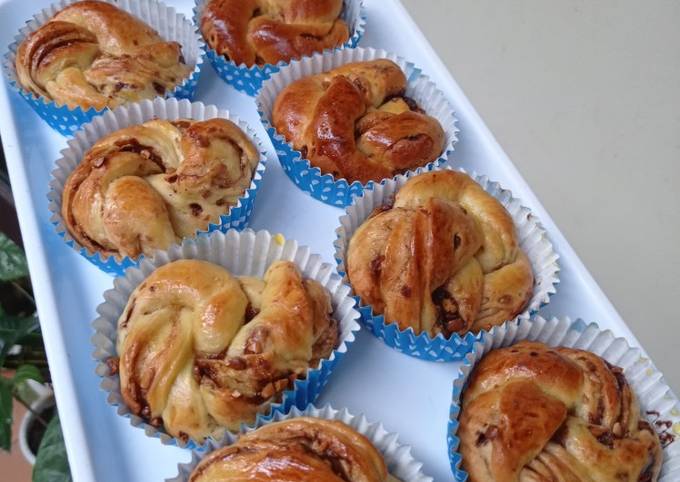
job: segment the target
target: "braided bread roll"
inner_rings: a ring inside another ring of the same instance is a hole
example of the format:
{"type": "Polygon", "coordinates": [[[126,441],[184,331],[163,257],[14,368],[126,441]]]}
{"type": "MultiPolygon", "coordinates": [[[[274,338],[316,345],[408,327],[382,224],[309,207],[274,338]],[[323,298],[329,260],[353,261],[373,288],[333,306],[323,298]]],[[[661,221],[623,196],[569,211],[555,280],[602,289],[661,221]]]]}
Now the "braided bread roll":
{"type": "Polygon", "coordinates": [[[473,482],[546,482],[550,481],[589,482],[652,482],[657,480],[661,467],[663,455],[658,437],[648,423],[640,418],[638,402],[622,371],[591,352],[560,347],[552,348],[540,343],[524,341],[510,347],[494,350],[485,356],[476,367],[464,392],[459,431],[464,466],[473,482]]]}
{"type": "Polygon", "coordinates": [[[243,435],[235,443],[208,454],[199,464],[190,476],[189,482],[229,481],[238,482],[294,481],[319,482],[398,482],[394,477],[389,476],[382,456],[367,438],[341,422],[305,417],[300,417],[266,425],[256,430],[243,435]]]}
{"type": "Polygon", "coordinates": [[[180,120],[176,121],[156,120],[118,130],[97,141],[69,177],[64,187],[61,210],[66,227],[76,241],[90,250],[104,254],[134,257],[167,247],[183,237],[193,236],[197,231],[207,229],[210,222],[217,222],[220,215],[226,214],[250,184],[259,156],[257,149],[239,127],[226,119],[216,118],[204,121],[180,120]]]}
{"type": "Polygon", "coordinates": [[[343,4],[343,0],[209,0],[205,6],[200,22],[201,31],[209,46],[217,52],[238,65],[245,64],[248,68],[254,65],[275,64],[281,61],[287,61],[339,46],[348,41],[349,33],[347,24],[339,18],[343,4]]]}
{"type": "Polygon", "coordinates": [[[173,89],[187,77],[193,68],[185,65],[180,43],[164,41],[153,29],[132,15],[106,2],[87,0],[69,5],[56,14],[51,20],[27,37],[18,47],[15,65],[18,80],[21,86],[31,92],[72,108],[79,107],[83,109],[93,108],[100,110],[106,107],[112,108],[124,103],[155,97],[173,89]]]}
{"type": "Polygon", "coordinates": [[[434,335],[441,333],[448,337],[452,334],[486,329],[510,319],[521,313],[531,296],[533,287],[533,273],[529,260],[521,250],[512,218],[502,205],[466,174],[446,170],[422,174],[411,179],[396,194],[394,205],[376,210],[356,231],[350,241],[347,254],[347,274],[355,292],[388,322],[396,322],[402,330],[412,327],[417,334],[424,332],[434,335]]]}
{"type": "Polygon", "coordinates": [[[236,431],[242,423],[250,423],[282,392],[292,386],[293,381],[330,354],[337,345],[339,336],[338,324],[331,316],[330,296],[315,280],[303,279],[293,262],[277,261],[270,266],[263,279],[246,277],[236,278],[220,266],[197,260],[179,260],[158,268],[133,292],[118,322],[117,348],[122,397],[131,411],[155,426],[163,425],[168,434],[184,439],[191,437],[199,441],[210,435],[218,439],[225,428],[236,431]]]}
{"type": "Polygon", "coordinates": [[[378,59],[373,61],[350,63],[324,73],[303,78],[288,85],[276,98],[272,114],[272,122],[277,131],[323,173],[346,179],[350,183],[354,181],[365,183],[371,180],[378,181],[424,165],[437,159],[444,151],[445,133],[438,121],[421,110],[414,100],[405,96],[407,80],[400,67],[388,59],[378,59]]]}

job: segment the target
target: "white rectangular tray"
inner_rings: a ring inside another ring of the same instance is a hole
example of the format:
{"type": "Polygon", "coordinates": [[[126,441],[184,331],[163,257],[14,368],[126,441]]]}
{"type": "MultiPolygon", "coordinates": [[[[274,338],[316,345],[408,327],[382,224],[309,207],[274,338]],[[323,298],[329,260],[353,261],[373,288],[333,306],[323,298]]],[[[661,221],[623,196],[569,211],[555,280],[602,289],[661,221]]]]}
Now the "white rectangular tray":
{"type": "MultiPolygon", "coordinates": [[[[72,473],[76,481],[157,481],[176,474],[176,464],[191,458],[186,450],[161,445],[159,440],[148,438],[106,403],[91,355],[92,322],[103,291],[112,286],[112,277],[101,272],[64,243],[50,223],[46,197],[51,169],[67,141],[39,118],[22,99],[5,86],[0,89],[0,131],[7,160],[49,360],[72,473]]],[[[558,315],[595,321],[635,345],[639,344],[494,138],[402,5],[396,0],[365,0],[368,17],[366,33],[360,45],[388,49],[414,62],[435,81],[452,102],[459,120],[460,136],[454,155],[457,164],[488,176],[510,190],[541,219],[560,257],[561,279],[557,294],[543,312],[544,316],[558,315]]],[[[371,421],[382,421],[388,430],[398,432],[402,441],[413,446],[414,456],[424,463],[424,471],[439,481],[452,480],[445,442],[452,383],[459,364],[428,363],[397,353],[363,330],[317,403],[331,403],[337,408],[346,407],[355,414],[364,413],[371,421]]],[[[295,188],[273,156],[271,146],[259,122],[253,100],[225,85],[206,62],[198,88],[197,99],[235,112],[257,130],[271,154],[250,226],[281,233],[311,247],[333,264],[333,241],[341,210],[318,202],[295,188]]],[[[19,27],[49,1],[0,0],[0,44],[4,53],[19,27]]],[[[169,1],[180,11],[190,16],[193,1],[169,1]]]]}

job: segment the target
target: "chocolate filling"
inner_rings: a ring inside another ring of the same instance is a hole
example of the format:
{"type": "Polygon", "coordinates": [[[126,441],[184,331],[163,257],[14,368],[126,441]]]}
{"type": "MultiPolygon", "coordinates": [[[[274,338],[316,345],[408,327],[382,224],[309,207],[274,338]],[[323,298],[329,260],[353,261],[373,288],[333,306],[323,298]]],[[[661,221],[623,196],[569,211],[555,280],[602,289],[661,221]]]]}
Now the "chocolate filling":
{"type": "Polygon", "coordinates": [[[651,482],[654,470],[654,461],[653,457],[650,456],[650,458],[647,465],[640,475],[638,479],[638,482],[651,482]]]}
{"type": "Polygon", "coordinates": [[[600,425],[604,414],[604,405],[603,398],[599,396],[596,412],[590,415],[589,422],[594,425],[600,425]]]}
{"type": "Polygon", "coordinates": [[[251,303],[248,303],[245,312],[245,322],[246,324],[252,320],[260,311],[254,308],[253,307],[251,303]]]}
{"type": "Polygon", "coordinates": [[[382,264],[385,258],[384,255],[380,255],[370,261],[370,270],[371,274],[374,279],[378,279],[380,277],[382,268],[382,264]]]}
{"type": "Polygon", "coordinates": [[[201,215],[203,211],[203,209],[201,205],[197,203],[193,203],[189,204],[189,207],[193,216],[197,217],[201,215]]]}
{"type": "Polygon", "coordinates": [[[166,88],[160,83],[155,81],[153,82],[152,83],[153,87],[157,94],[158,94],[161,96],[165,94],[166,88]]]}
{"type": "Polygon", "coordinates": [[[437,318],[436,322],[442,329],[446,336],[449,336],[453,333],[461,330],[466,327],[466,322],[460,316],[457,303],[451,293],[443,286],[441,286],[432,293],[432,301],[435,306],[437,314],[437,318]]]}
{"type": "Polygon", "coordinates": [[[494,425],[489,425],[484,432],[480,432],[475,443],[477,447],[481,447],[498,436],[498,427],[494,425]]]}
{"type": "Polygon", "coordinates": [[[324,37],[322,36],[316,35],[306,32],[299,34],[299,37],[305,40],[317,41],[321,41],[324,37]]]}
{"type": "Polygon", "coordinates": [[[141,144],[139,141],[133,138],[122,139],[115,142],[119,152],[130,152],[137,153],[155,163],[164,173],[166,169],[161,158],[152,147],[141,144]]]}
{"type": "Polygon", "coordinates": [[[610,449],[614,449],[614,440],[615,438],[613,433],[609,431],[606,431],[596,437],[599,443],[606,446],[610,449]]]}
{"type": "Polygon", "coordinates": [[[115,375],[118,373],[119,369],[119,361],[120,361],[119,357],[111,357],[106,360],[106,364],[109,370],[109,375],[115,375]]]}
{"type": "Polygon", "coordinates": [[[38,48],[32,53],[31,66],[32,71],[41,65],[45,57],[49,55],[53,51],[57,49],[79,43],[93,43],[89,40],[83,39],[72,38],[54,42],[54,39],[38,46],[38,48]]]}
{"type": "Polygon", "coordinates": [[[113,93],[117,93],[124,89],[125,88],[130,88],[135,86],[132,85],[127,83],[121,82],[116,82],[113,87],[113,93]]]}
{"type": "Polygon", "coordinates": [[[385,104],[392,100],[396,99],[400,99],[404,101],[412,112],[425,113],[423,109],[419,107],[418,103],[412,98],[408,96],[406,96],[404,91],[401,92],[387,97],[386,97],[383,104],[385,104]]]}

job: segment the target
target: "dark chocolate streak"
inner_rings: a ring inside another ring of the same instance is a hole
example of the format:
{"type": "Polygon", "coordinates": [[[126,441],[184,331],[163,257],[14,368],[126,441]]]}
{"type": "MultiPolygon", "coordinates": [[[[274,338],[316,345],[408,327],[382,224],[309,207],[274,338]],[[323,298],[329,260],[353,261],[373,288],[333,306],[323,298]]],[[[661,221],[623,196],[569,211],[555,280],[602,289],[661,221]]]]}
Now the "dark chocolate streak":
{"type": "Polygon", "coordinates": [[[126,139],[122,139],[115,142],[115,144],[118,148],[118,152],[130,152],[137,153],[148,159],[158,166],[165,173],[166,168],[162,161],[162,159],[155,151],[152,147],[141,144],[137,139],[131,138],[126,139]]]}
{"type": "Polygon", "coordinates": [[[400,99],[404,101],[408,106],[410,110],[416,112],[420,113],[424,113],[424,110],[420,108],[417,102],[412,98],[405,95],[405,92],[402,92],[386,97],[383,102],[384,104],[392,100],[396,99],[400,99]]]}
{"type": "Polygon", "coordinates": [[[36,58],[32,58],[31,65],[32,69],[37,68],[42,62],[44,58],[48,55],[54,50],[72,45],[76,43],[85,43],[90,41],[78,39],[69,39],[58,42],[53,45],[50,45],[49,42],[38,47],[38,55],[36,58]]]}

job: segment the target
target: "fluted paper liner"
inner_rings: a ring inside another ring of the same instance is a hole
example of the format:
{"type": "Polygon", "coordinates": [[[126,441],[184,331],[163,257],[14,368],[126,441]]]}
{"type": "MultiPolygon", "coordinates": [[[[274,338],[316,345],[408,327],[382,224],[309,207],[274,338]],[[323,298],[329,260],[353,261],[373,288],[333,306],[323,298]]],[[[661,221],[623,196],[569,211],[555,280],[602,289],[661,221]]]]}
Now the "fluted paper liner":
{"type": "Polygon", "coordinates": [[[51,215],[50,221],[55,225],[57,233],[64,238],[65,242],[102,270],[111,274],[122,275],[125,269],[138,264],[143,255],[134,259],[117,255],[107,256],[101,253],[92,251],[78,243],[67,230],[61,212],[63,190],[68,177],[81,161],[84,155],[100,138],[122,128],[142,123],[154,119],[163,119],[174,120],[179,119],[204,120],[215,118],[225,118],[237,124],[255,146],[260,154],[260,159],[255,169],[249,186],[230,209],[227,214],[222,215],[205,230],[198,231],[196,235],[217,230],[224,231],[231,228],[242,229],[247,226],[253,207],[257,192],[261,184],[266,165],[266,156],[261,143],[252,129],[237,117],[212,105],[205,105],[201,102],[190,102],[186,100],[156,98],[122,106],[107,112],[87,124],[68,141],[68,148],[61,151],[62,157],[56,161],[56,167],[53,171],[48,196],[51,215]]]}
{"type": "MultiPolygon", "coordinates": [[[[290,62],[281,61],[276,64],[255,65],[250,67],[242,63],[237,65],[234,61],[227,60],[224,56],[220,55],[208,45],[206,45],[207,57],[216,72],[220,78],[238,90],[250,96],[256,96],[264,81],[290,62]]],[[[340,16],[347,24],[351,33],[348,41],[336,49],[356,47],[365,32],[366,15],[362,0],[345,0],[342,12],[340,16]]],[[[207,0],[196,0],[194,11],[194,21],[200,34],[201,16],[207,0]]]]}
{"type": "Polygon", "coordinates": [[[568,318],[554,318],[547,320],[539,316],[529,319],[518,320],[493,328],[482,341],[475,343],[473,351],[466,355],[453,384],[453,392],[447,436],[451,466],[455,481],[465,481],[469,475],[461,468],[462,456],[458,451],[459,441],[457,435],[461,396],[471,373],[478,362],[491,350],[512,345],[522,340],[538,341],[551,346],[560,346],[585,350],[595,353],[613,365],[621,367],[640,403],[641,412],[660,435],[664,433],[674,437],[675,441],[664,444],[662,439],[664,458],[659,482],[680,481],[680,403],[650,359],[645,357],[639,348],[630,346],[624,338],[618,338],[609,330],[601,330],[595,322],[588,324],[581,320],[572,321],[568,318]]]}
{"type": "Polygon", "coordinates": [[[448,155],[453,151],[457,138],[458,129],[453,107],[445,96],[426,75],[412,63],[396,55],[381,49],[365,48],[355,48],[323,53],[292,62],[265,82],[256,98],[257,107],[261,120],[271,139],[284,171],[299,188],[324,203],[339,207],[348,206],[357,195],[379,183],[373,181],[363,184],[357,181],[350,183],[345,179],[337,179],[330,174],[322,174],[319,168],[311,165],[309,160],[302,158],[300,151],[294,149],[272,125],[272,112],[275,99],[282,90],[291,83],[299,79],[324,72],[352,62],[367,61],[386,58],[393,61],[401,67],[407,78],[406,95],[414,99],[427,114],[437,119],[443,128],[446,137],[444,149],[438,159],[414,170],[407,171],[406,175],[410,176],[428,171],[444,163],[448,155]]]}
{"type": "Polygon", "coordinates": [[[313,402],[329,380],[332,372],[339,362],[346,354],[348,347],[355,339],[355,332],[361,328],[358,322],[359,314],[355,309],[355,302],[351,296],[349,287],[345,285],[331,264],[323,263],[320,256],[312,253],[308,247],[300,246],[293,240],[284,240],[280,234],[271,236],[270,232],[247,229],[241,232],[232,229],[224,233],[218,231],[192,239],[185,240],[181,245],[175,245],[167,251],[159,251],[153,257],[142,260],[138,268],[131,268],[126,271],[125,276],[114,279],[114,288],[104,293],[104,302],[97,307],[99,317],[92,323],[96,332],[92,339],[95,349],[93,356],[98,362],[95,372],[103,378],[101,386],[108,394],[107,403],[118,407],[118,414],[129,417],[133,426],[143,428],[148,436],[160,438],[163,443],[192,448],[204,447],[206,443],[200,443],[192,439],[184,441],[172,437],[160,428],[153,427],[129,411],[121,396],[119,375],[111,375],[106,361],[111,357],[116,356],[117,322],[135,288],[158,267],[179,259],[200,259],[223,266],[234,276],[253,276],[262,278],[270,265],[277,260],[288,260],[294,262],[304,277],[316,280],[323,285],[330,294],[334,317],[339,323],[340,334],[338,346],[327,359],[323,359],[317,368],[309,368],[304,379],[295,380],[293,389],[284,392],[280,401],[271,405],[267,414],[289,411],[294,405],[302,409],[313,402]]]}
{"type": "MultiPolygon", "coordinates": [[[[550,297],[557,290],[559,268],[557,262],[558,257],[544,229],[535,215],[508,191],[502,188],[498,183],[490,181],[488,177],[471,173],[471,177],[487,192],[497,199],[507,209],[513,220],[516,227],[521,248],[529,258],[535,278],[533,293],[525,309],[517,318],[527,318],[541,307],[549,302],[550,297]]],[[[484,334],[485,330],[475,333],[469,332],[463,335],[454,334],[447,339],[441,333],[434,337],[426,333],[416,335],[413,329],[400,330],[397,324],[384,319],[383,315],[375,314],[370,305],[365,304],[356,296],[362,320],[372,333],[390,346],[404,353],[424,360],[445,362],[460,360],[484,334]]],[[[349,284],[349,280],[346,274],[346,255],[350,240],[356,230],[370,215],[374,209],[394,199],[394,195],[408,180],[408,176],[400,175],[364,192],[363,196],[355,198],[354,204],[346,209],[346,214],[340,217],[340,227],[336,230],[335,257],[338,264],[338,270],[345,282],[349,284]]],[[[452,169],[448,166],[441,169],[452,169]]]]}
{"type": "MultiPolygon", "coordinates": [[[[319,408],[310,405],[304,410],[294,408],[287,414],[277,413],[272,417],[259,417],[255,426],[241,431],[241,433],[249,432],[270,423],[304,416],[322,419],[339,421],[351,427],[366,437],[382,454],[390,474],[405,482],[433,482],[432,478],[422,473],[422,464],[413,458],[410,447],[400,444],[396,433],[387,432],[381,423],[370,423],[364,415],[354,416],[345,409],[337,410],[329,405],[319,408]]],[[[192,472],[201,460],[210,452],[218,448],[235,443],[238,438],[237,434],[228,434],[220,444],[211,442],[207,451],[203,452],[193,451],[190,463],[178,464],[178,476],[166,480],[166,482],[186,482],[192,472]]]]}
{"type": "MultiPolygon", "coordinates": [[[[197,32],[192,22],[183,15],[176,13],[175,9],[157,0],[102,0],[130,13],[152,27],[165,40],[178,42],[182,47],[182,53],[188,66],[193,66],[193,70],[186,79],[173,90],[166,93],[165,98],[174,97],[192,99],[196,88],[205,53],[205,46],[201,36],[197,32]]],[[[67,6],[81,0],[61,0],[38,12],[20,29],[3,60],[3,69],[11,87],[20,94],[49,125],[62,134],[68,136],[95,117],[108,109],[98,111],[92,107],[86,110],[78,107],[72,109],[64,105],[58,106],[54,101],[32,93],[23,88],[18,81],[15,68],[15,61],[17,49],[23,40],[46,23],[58,12],[67,6]]]]}

